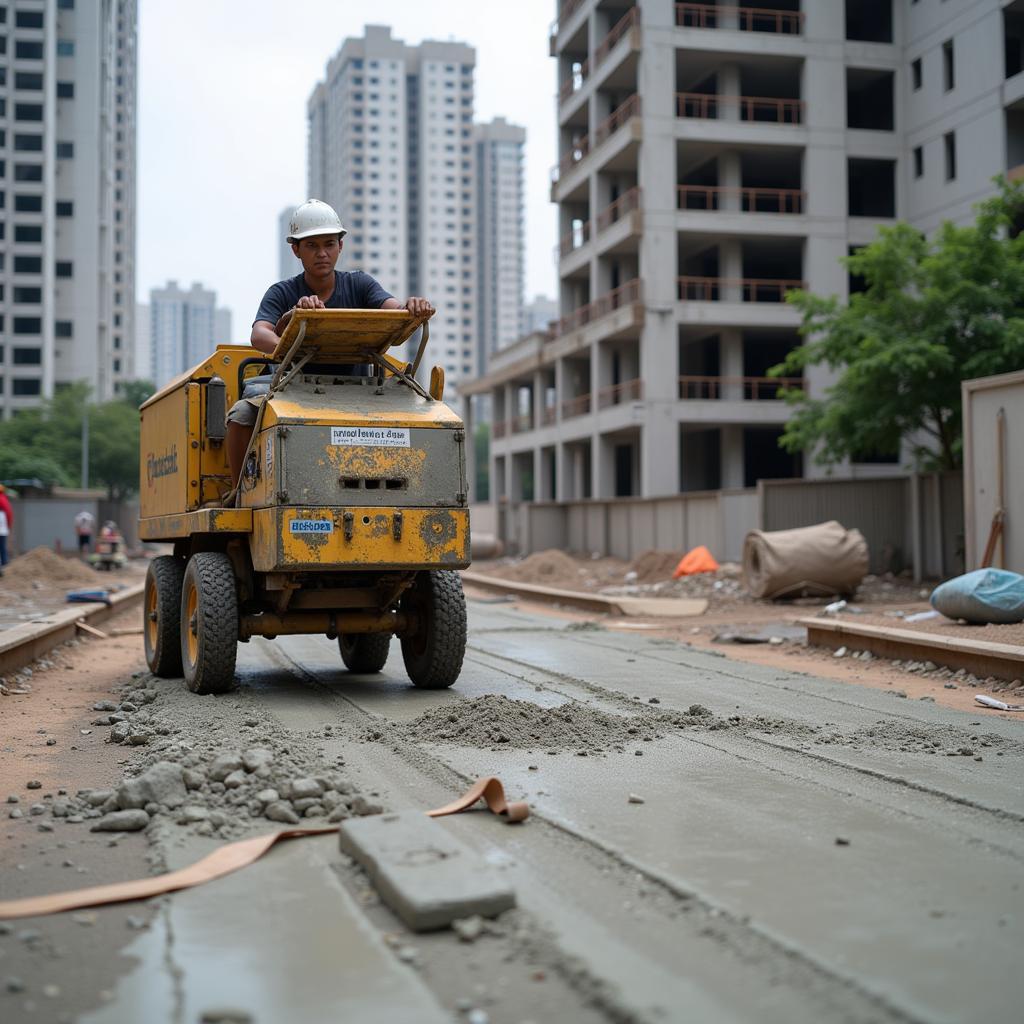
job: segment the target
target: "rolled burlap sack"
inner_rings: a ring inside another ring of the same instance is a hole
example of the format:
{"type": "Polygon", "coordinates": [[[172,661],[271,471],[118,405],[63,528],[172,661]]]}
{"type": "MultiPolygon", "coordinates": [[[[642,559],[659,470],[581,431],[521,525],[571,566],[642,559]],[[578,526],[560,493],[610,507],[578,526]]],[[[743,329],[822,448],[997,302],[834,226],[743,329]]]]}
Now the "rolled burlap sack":
{"type": "Polygon", "coordinates": [[[868,571],[868,548],[864,536],[856,529],[847,529],[834,520],[809,527],[783,531],[750,531],[745,538],[743,554],[743,581],[750,593],[755,597],[772,599],[782,597],[852,595],[868,571]]]}

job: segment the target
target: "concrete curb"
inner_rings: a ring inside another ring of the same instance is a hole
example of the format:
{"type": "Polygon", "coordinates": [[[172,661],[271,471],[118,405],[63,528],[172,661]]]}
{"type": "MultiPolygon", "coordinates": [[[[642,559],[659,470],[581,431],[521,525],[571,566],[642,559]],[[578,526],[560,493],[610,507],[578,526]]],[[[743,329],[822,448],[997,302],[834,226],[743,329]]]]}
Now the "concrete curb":
{"type": "Polygon", "coordinates": [[[945,635],[898,628],[813,618],[800,619],[797,624],[806,627],[808,644],[835,650],[842,646],[869,651],[873,654],[894,659],[930,660],[937,665],[954,669],[962,668],[979,677],[991,676],[1008,680],[1020,679],[1024,674],[1024,647],[986,641],[964,639],[945,635]]]}
{"type": "Polygon", "coordinates": [[[600,613],[628,616],[673,617],[689,617],[703,614],[708,604],[707,599],[669,598],[636,598],[625,596],[604,596],[532,584],[510,581],[468,571],[462,571],[461,575],[464,583],[483,589],[549,603],[553,603],[600,613]]]}
{"type": "Polygon", "coordinates": [[[75,604],[48,616],[0,632],[0,675],[18,670],[55,647],[77,636],[76,622],[82,622],[94,626],[142,602],[145,584],[139,583],[111,595],[111,604],[95,603],[75,604]]]}

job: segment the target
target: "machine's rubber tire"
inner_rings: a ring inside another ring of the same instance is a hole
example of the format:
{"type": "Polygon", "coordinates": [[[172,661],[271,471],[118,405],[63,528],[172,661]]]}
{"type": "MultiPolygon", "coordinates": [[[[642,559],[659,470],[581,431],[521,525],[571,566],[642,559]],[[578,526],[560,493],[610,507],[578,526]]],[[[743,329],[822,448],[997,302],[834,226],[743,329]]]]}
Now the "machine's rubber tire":
{"type": "Polygon", "coordinates": [[[229,557],[221,552],[200,552],[191,557],[185,570],[180,607],[181,651],[183,673],[187,687],[196,694],[224,693],[230,689],[234,680],[239,628],[239,619],[235,573],[229,557]]]}
{"type": "Polygon", "coordinates": [[[418,688],[437,689],[449,687],[457,680],[462,668],[467,638],[467,614],[461,579],[457,572],[448,570],[418,572],[414,585],[402,597],[401,610],[417,619],[417,630],[400,640],[406,669],[412,683],[418,688]]]}
{"type": "Polygon", "coordinates": [[[180,615],[184,562],[171,554],[155,557],[149,564],[145,583],[143,609],[144,620],[143,627],[145,658],[151,672],[158,677],[181,677],[182,671],[180,629],[180,615]]]}
{"type": "Polygon", "coordinates": [[[338,636],[338,645],[343,663],[351,672],[360,674],[379,673],[383,668],[389,656],[391,633],[367,633],[365,634],[342,634],[338,636]]]}

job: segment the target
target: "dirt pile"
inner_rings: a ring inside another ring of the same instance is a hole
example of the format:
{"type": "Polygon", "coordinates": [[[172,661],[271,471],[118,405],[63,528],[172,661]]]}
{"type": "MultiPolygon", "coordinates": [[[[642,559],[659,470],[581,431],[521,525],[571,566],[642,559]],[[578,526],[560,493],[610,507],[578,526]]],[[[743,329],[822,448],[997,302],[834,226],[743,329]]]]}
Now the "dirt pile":
{"type": "Polygon", "coordinates": [[[558,549],[553,549],[534,553],[521,561],[497,566],[492,571],[493,575],[517,582],[546,585],[556,587],[571,587],[577,589],[583,586],[587,571],[583,564],[558,549]]]}
{"type": "Polygon", "coordinates": [[[5,585],[20,586],[37,584],[44,585],[98,585],[103,581],[95,570],[74,557],[66,557],[57,554],[48,548],[41,546],[11,560],[4,572],[5,585]]]}
{"type": "Polygon", "coordinates": [[[470,747],[563,750],[596,753],[609,750],[622,751],[629,744],[659,740],[670,730],[696,726],[709,729],[725,727],[724,723],[705,708],[694,705],[686,713],[645,711],[629,717],[609,714],[577,702],[548,707],[499,695],[488,695],[429,710],[403,727],[405,737],[416,742],[446,742],[470,747]]]}
{"type": "Polygon", "coordinates": [[[630,564],[627,570],[627,578],[631,572],[636,574],[634,579],[636,583],[645,584],[671,580],[675,569],[685,553],[665,551],[649,550],[637,556],[630,564]]]}

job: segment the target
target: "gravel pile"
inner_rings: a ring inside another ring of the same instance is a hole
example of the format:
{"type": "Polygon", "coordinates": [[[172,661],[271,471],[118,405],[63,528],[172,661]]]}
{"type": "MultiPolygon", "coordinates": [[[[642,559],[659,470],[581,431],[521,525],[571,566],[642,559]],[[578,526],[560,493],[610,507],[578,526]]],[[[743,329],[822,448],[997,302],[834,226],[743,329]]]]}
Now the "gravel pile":
{"type": "MultiPolygon", "coordinates": [[[[198,835],[239,836],[262,820],[294,826],[306,819],[312,824],[336,823],[350,816],[380,813],[384,809],[369,795],[362,794],[337,768],[325,765],[311,748],[277,724],[249,720],[252,731],[244,744],[226,746],[216,728],[205,733],[181,724],[180,714],[162,709],[164,698],[153,677],[140,672],[118,701],[98,701],[92,709],[101,713],[92,726],[110,728],[108,741],[139,748],[137,772],[112,789],[82,789],[72,796],[66,791],[34,794],[27,809],[18,793],[7,796],[8,818],[31,818],[41,831],[53,831],[56,818],[67,824],[87,824],[92,832],[138,832],[158,820],[189,828],[198,835]]],[[[25,782],[26,790],[41,789],[37,779],[25,782]]]]}

